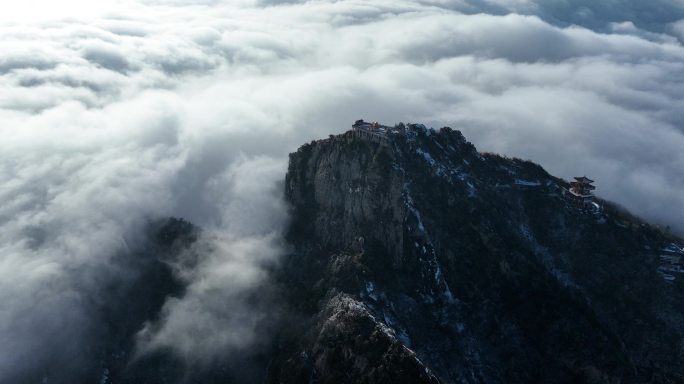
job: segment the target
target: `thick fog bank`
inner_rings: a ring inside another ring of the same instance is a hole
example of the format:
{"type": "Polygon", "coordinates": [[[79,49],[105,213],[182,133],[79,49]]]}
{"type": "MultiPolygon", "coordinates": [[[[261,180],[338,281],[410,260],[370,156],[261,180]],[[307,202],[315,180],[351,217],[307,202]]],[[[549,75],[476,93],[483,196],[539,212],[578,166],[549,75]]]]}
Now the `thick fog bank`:
{"type": "Polygon", "coordinates": [[[680,2],[622,0],[606,5],[592,1],[472,0],[454,1],[424,0],[268,1],[154,0],[90,3],[72,0],[56,5],[48,1],[9,6],[0,23],[0,199],[0,345],[0,381],[4,382],[27,369],[39,370],[54,365],[53,355],[87,341],[94,317],[91,302],[102,299],[109,283],[128,271],[116,258],[138,243],[146,223],[159,217],[181,216],[204,228],[206,250],[197,266],[177,272],[189,287],[183,297],[167,300],[157,321],[140,330],[139,353],[164,348],[195,364],[248,349],[260,342],[256,324],[270,313],[250,306],[245,294],[261,287],[265,268],[285,252],[281,236],[286,217],[277,182],[284,177],[288,153],[306,141],[345,131],[354,119],[415,122],[458,128],[481,149],[538,161],[551,173],[567,178],[585,174],[597,180],[598,193],[653,221],[684,233],[684,46],[684,8],[680,2]]]}

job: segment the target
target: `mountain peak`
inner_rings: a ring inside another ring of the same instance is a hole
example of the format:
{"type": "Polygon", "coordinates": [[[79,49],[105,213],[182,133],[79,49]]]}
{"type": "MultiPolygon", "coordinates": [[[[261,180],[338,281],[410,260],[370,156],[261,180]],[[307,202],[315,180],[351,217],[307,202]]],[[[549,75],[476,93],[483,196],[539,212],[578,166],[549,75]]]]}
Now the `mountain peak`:
{"type": "MultiPolygon", "coordinates": [[[[286,262],[283,273],[291,284],[290,301],[313,320],[282,355],[289,362],[272,373],[280,380],[307,372],[322,380],[358,366],[360,358],[367,369],[388,369],[387,356],[394,356],[391,344],[365,339],[368,348],[381,350],[383,358],[358,350],[324,331],[332,325],[346,329],[359,320],[353,314],[331,315],[328,309],[341,295],[366,309],[379,329],[385,329],[442,382],[599,382],[652,380],[666,382],[684,377],[679,357],[684,329],[681,320],[684,285],[664,277],[658,251],[671,242],[664,234],[599,199],[597,205],[579,204],[568,195],[570,185],[532,162],[480,153],[456,130],[446,127],[435,131],[419,124],[398,124],[391,127],[359,120],[345,133],[304,145],[291,156],[286,182],[286,198],[292,207],[292,222],[288,237],[296,249],[286,262]],[[347,356],[333,353],[340,348],[350,348],[347,356]],[[339,362],[330,365],[331,353],[339,362]]],[[[407,382],[422,382],[418,376],[406,378],[407,382]]]]}

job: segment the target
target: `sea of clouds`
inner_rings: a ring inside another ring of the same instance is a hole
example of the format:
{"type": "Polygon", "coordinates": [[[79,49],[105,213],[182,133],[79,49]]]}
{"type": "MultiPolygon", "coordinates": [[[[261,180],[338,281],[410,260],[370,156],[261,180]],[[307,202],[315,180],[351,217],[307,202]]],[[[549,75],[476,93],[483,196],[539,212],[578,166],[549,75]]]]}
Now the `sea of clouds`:
{"type": "Polygon", "coordinates": [[[243,291],[257,289],[264,279],[263,264],[283,254],[282,229],[287,216],[277,188],[287,168],[287,154],[306,141],[345,131],[358,117],[387,123],[418,122],[437,127],[447,125],[461,130],[479,149],[538,161],[551,173],[565,178],[585,174],[597,180],[598,195],[615,201],[650,220],[684,232],[684,4],[676,0],[618,0],[607,2],[588,0],[386,0],[292,1],[144,0],[91,2],[27,0],[17,5],[3,5],[0,26],[0,298],[0,382],[9,382],[24,370],[54,364],[55,352],[86,341],[91,304],[122,271],[115,257],[136,242],[149,219],[179,215],[204,228],[214,244],[197,268],[184,274],[190,286],[182,298],[168,301],[157,324],[142,333],[140,351],[170,348],[186,359],[203,360],[248,348],[260,337],[253,324],[234,314],[258,316],[240,296],[243,291]]]}

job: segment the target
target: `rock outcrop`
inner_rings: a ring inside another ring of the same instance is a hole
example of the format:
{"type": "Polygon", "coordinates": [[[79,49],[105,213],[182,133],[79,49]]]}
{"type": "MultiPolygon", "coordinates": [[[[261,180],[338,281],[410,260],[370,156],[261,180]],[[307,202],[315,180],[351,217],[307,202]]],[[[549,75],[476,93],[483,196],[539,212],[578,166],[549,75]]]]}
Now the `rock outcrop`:
{"type": "Polygon", "coordinates": [[[604,201],[600,210],[577,209],[562,196],[567,184],[531,162],[480,153],[457,131],[447,128],[436,131],[415,125],[386,132],[391,145],[382,145],[348,133],[307,144],[291,155],[285,194],[292,207],[292,224],[288,236],[295,249],[285,262],[279,277],[293,312],[293,320],[284,326],[280,343],[269,369],[270,382],[374,382],[517,383],[545,382],[554,383],[682,382],[684,378],[684,286],[680,281],[668,282],[658,272],[658,251],[673,240],[604,201]]]}
{"type": "Polygon", "coordinates": [[[386,151],[381,145],[370,151],[365,141],[356,139],[350,133],[304,146],[291,156],[289,170],[286,180],[286,198],[297,210],[293,217],[293,231],[310,237],[308,243],[331,250],[363,248],[366,238],[380,243],[398,263],[401,259],[403,238],[402,223],[405,216],[405,206],[403,200],[404,177],[401,171],[392,167],[396,160],[392,151],[386,151]]]}

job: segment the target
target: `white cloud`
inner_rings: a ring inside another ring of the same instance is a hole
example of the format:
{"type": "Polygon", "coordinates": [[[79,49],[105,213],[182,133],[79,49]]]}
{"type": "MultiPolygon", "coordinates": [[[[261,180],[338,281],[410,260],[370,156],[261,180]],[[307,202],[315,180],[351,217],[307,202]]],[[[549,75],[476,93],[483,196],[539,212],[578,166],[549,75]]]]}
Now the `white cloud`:
{"type": "Polygon", "coordinates": [[[14,346],[0,353],[0,382],[22,370],[21,356],[36,356],[37,365],[48,364],[52,348],[69,339],[88,337],[81,330],[89,321],[88,302],[120,272],[111,260],[134,239],[148,218],[179,214],[206,228],[203,262],[182,274],[189,284],[185,297],[167,302],[160,322],[148,325],[141,335],[141,350],[171,347],[185,357],[202,360],[252,345],[259,320],[269,313],[251,307],[252,322],[234,316],[228,307],[250,309],[246,296],[262,283],[263,267],[283,252],[280,235],[285,214],[275,186],[285,171],[287,154],[306,141],[345,130],[354,119],[364,118],[388,122],[415,121],[461,129],[479,148],[532,159],[561,177],[587,173],[597,180],[599,194],[618,201],[638,213],[683,232],[684,144],[684,49],[681,44],[683,12],[676,2],[658,1],[663,12],[645,13],[639,2],[623,0],[614,12],[595,2],[384,0],[308,1],[145,1],[104,3],[63,2],[32,15],[35,2],[11,10],[23,24],[0,17],[0,103],[0,306],[0,344],[14,346]],[[224,334],[215,330],[224,324],[232,324],[224,334]]]}

